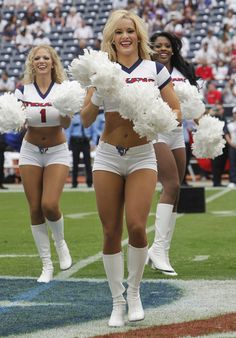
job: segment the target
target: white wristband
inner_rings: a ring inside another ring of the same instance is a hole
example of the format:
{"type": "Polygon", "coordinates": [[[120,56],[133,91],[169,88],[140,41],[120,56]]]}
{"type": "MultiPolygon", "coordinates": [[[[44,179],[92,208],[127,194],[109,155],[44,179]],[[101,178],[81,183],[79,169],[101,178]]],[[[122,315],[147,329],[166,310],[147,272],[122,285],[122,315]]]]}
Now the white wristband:
{"type": "Polygon", "coordinates": [[[98,107],[102,105],[103,103],[103,98],[96,92],[98,91],[94,91],[91,98],[91,102],[96,106],[98,107]]]}

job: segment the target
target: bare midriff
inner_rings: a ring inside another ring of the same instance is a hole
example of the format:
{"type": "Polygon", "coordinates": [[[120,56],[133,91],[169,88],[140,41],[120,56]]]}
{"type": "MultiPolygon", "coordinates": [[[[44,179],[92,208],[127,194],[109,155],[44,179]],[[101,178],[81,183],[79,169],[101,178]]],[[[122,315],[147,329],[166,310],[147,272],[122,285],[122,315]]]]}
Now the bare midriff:
{"type": "Polygon", "coordinates": [[[58,145],[63,143],[66,142],[66,139],[61,126],[57,126],[53,127],[28,127],[25,137],[25,140],[34,145],[44,147],[50,147],[58,145]]]}
{"type": "Polygon", "coordinates": [[[141,145],[148,143],[147,139],[145,137],[141,138],[133,129],[133,122],[127,119],[123,119],[118,112],[106,112],[105,115],[105,121],[106,119],[105,127],[103,133],[101,137],[101,141],[108,143],[115,146],[119,145],[125,148],[128,148],[141,145]]]}

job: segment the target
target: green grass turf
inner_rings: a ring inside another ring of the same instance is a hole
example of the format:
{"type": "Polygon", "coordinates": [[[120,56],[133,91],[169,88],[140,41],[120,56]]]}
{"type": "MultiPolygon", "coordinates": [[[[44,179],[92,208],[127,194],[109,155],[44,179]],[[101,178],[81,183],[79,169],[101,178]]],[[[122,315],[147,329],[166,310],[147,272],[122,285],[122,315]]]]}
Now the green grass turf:
{"type": "MultiPolygon", "coordinates": [[[[176,278],[187,279],[236,279],[235,249],[236,231],[236,224],[235,220],[236,208],[235,202],[236,198],[236,189],[231,191],[207,204],[206,213],[192,214],[186,214],[178,219],[171,248],[171,262],[180,275],[176,278]],[[218,211],[234,211],[234,215],[218,215],[218,211]],[[195,256],[209,256],[208,260],[194,261],[195,256]]],[[[102,230],[96,210],[96,205],[94,192],[73,192],[63,192],[61,203],[61,208],[65,216],[65,236],[71,252],[74,262],[96,254],[102,250],[102,230]],[[73,214],[92,213],[81,218],[73,219],[66,216],[73,214]]],[[[0,255],[7,254],[37,254],[31,233],[27,202],[23,193],[14,193],[10,192],[0,194],[1,231],[0,240],[0,255]]],[[[40,259],[35,257],[0,258],[0,275],[17,276],[38,276],[41,269],[40,259]]],[[[71,277],[82,278],[105,278],[102,261],[100,260],[78,271],[71,277]]],[[[149,267],[145,268],[144,278],[168,278],[149,267]]],[[[56,275],[59,271],[59,262],[52,243],[52,256],[56,275]]],[[[206,191],[206,198],[215,194],[219,191],[214,189],[206,191]]],[[[151,213],[155,213],[157,197],[157,193],[153,200],[151,213]]],[[[154,215],[150,215],[147,226],[152,226],[154,222],[154,215]]],[[[148,234],[149,243],[153,243],[154,231],[148,234]]],[[[127,238],[127,232],[125,228],[123,238],[127,238]]],[[[126,248],[124,248],[125,259],[126,261],[126,248]]]]}

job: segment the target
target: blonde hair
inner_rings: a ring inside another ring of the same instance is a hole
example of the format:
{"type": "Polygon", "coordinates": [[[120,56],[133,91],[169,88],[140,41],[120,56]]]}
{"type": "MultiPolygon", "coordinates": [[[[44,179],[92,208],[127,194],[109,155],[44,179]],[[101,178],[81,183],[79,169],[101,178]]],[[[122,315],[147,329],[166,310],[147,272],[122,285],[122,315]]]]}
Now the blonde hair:
{"type": "Polygon", "coordinates": [[[140,58],[145,59],[150,59],[150,56],[153,52],[149,46],[149,41],[148,34],[143,21],[140,17],[133,13],[126,10],[120,9],[122,10],[116,10],[112,12],[107,21],[103,30],[103,39],[101,45],[101,50],[108,53],[109,59],[114,62],[118,61],[117,60],[117,56],[115,47],[112,43],[114,40],[114,36],[117,25],[119,21],[123,19],[127,19],[131,20],[134,24],[138,39],[139,43],[138,44],[138,53],[140,58]]]}
{"type": "Polygon", "coordinates": [[[52,61],[53,67],[51,71],[51,76],[53,81],[57,83],[61,83],[65,80],[67,79],[66,73],[64,69],[58,54],[57,54],[56,50],[49,45],[45,44],[40,44],[30,50],[25,63],[25,69],[24,73],[23,82],[25,84],[33,83],[35,79],[35,73],[33,67],[33,63],[34,57],[38,50],[43,49],[45,49],[50,54],[52,61]]]}

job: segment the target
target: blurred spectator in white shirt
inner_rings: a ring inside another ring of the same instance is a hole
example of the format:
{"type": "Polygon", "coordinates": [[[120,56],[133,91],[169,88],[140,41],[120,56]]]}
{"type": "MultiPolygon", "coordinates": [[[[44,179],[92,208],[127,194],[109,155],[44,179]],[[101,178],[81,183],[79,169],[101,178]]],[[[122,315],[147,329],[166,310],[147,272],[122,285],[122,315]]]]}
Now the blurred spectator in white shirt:
{"type": "Polygon", "coordinates": [[[81,24],[82,19],[80,13],[78,12],[77,11],[76,7],[72,6],[70,9],[68,14],[66,18],[66,22],[65,26],[70,29],[75,30],[82,25],[81,24]]]}
{"type": "Polygon", "coordinates": [[[2,94],[6,92],[13,92],[15,89],[15,83],[13,79],[9,78],[7,71],[3,71],[0,80],[0,93],[2,94]]]}
{"type": "Polygon", "coordinates": [[[81,22],[81,27],[79,27],[75,30],[74,34],[74,38],[79,40],[80,39],[88,39],[93,38],[94,34],[91,26],[87,25],[85,21],[85,20],[82,19],[81,22]]]}
{"type": "Polygon", "coordinates": [[[128,1],[126,0],[113,0],[112,3],[112,7],[114,10],[118,9],[122,9],[126,7],[128,3],[128,1]]]}
{"type": "Polygon", "coordinates": [[[214,79],[219,81],[221,80],[225,80],[227,77],[228,71],[228,67],[226,63],[223,60],[219,59],[213,67],[213,71],[214,79]]]}
{"type": "Polygon", "coordinates": [[[223,95],[223,102],[224,104],[228,104],[236,106],[236,82],[234,80],[230,79],[226,84],[224,88],[222,93],[223,95]]]}
{"type": "Polygon", "coordinates": [[[207,35],[202,39],[202,43],[203,45],[206,41],[208,44],[209,48],[214,49],[212,50],[217,51],[219,41],[217,37],[213,35],[215,34],[214,33],[212,29],[210,27],[207,32],[207,35]]]}
{"type": "Polygon", "coordinates": [[[45,44],[50,45],[51,43],[50,39],[46,36],[44,31],[43,30],[39,30],[37,33],[36,37],[33,42],[34,47],[35,46],[41,44],[45,44]]]}
{"type": "Polygon", "coordinates": [[[21,53],[26,51],[30,48],[32,47],[33,43],[33,38],[32,34],[27,31],[27,28],[22,27],[16,37],[16,46],[21,53]]]}
{"type": "Polygon", "coordinates": [[[203,43],[205,44],[202,44],[201,48],[195,52],[195,55],[194,62],[199,63],[200,63],[202,59],[207,59],[208,63],[208,64],[212,64],[212,63],[216,62],[217,58],[217,56],[214,50],[210,48],[207,42],[203,43]]]}

